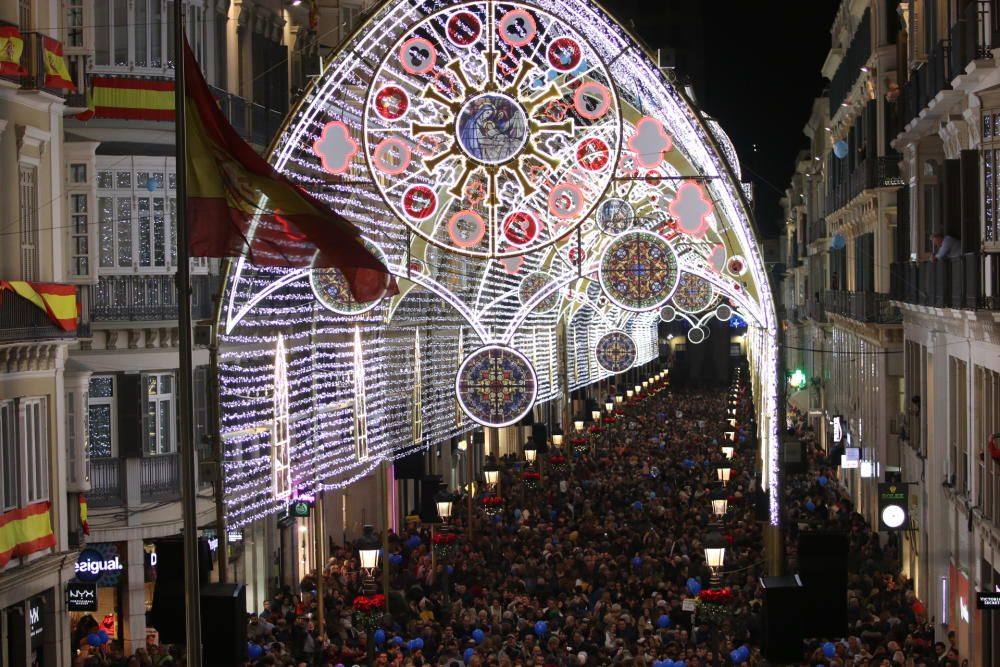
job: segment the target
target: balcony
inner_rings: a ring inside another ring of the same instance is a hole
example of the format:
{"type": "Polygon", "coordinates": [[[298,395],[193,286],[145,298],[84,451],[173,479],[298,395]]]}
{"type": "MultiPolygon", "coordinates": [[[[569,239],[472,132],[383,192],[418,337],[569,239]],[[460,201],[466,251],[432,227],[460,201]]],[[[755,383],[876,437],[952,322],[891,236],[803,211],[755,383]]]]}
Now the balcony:
{"type": "Polygon", "coordinates": [[[871,55],[871,12],[867,10],[853,37],[845,55],[831,81],[829,94],[830,118],[834,117],[857,80],[861,75],[861,68],[866,66],[871,55]]]}
{"type": "Polygon", "coordinates": [[[1000,255],[969,253],[956,258],[934,261],[896,263],[891,265],[891,295],[893,300],[907,304],[938,308],[1000,311],[1000,255]]]}
{"type": "Polygon", "coordinates": [[[826,312],[822,300],[817,300],[810,300],[807,307],[809,319],[817,323],[826,323],[827,321],[826,312]]]}
{"type": "Polygon", "coordinates": [[[903,87],[901,95],[903,102],[904,116],[901,122],[904,126],[916,118],[920,113],[939,92],[951,89],[951,81],[954,77],[951,71],[951,48],[949,40],[940,40],[931,50],[928,54],[927,61],[920,67],[910,72],[910,77],[903,87]]]}
{"type": "Polygon", "coordinates": [[[180,477],[179,454],[173,453],[143,457],[140,461],[140,498],[142,503],[172,500],[180,498],[180,477]]]}
{"type": "Polygon", "coordinates": [[[807,243],[810,244],[823,239],[826,237],[826,222],[824,218],[810,219],[807,226],[807,243]]]}
{"type": "Polygon", "coordinates": [[[258,104],[250,103],[242,97],[228,93],[218,88],[209,86],[227,119],[240,136],[251,143],[261,146],[267,146],[280,128],[285,114],[278,110],[270,109],[258,104]]]}
{"type": "MultiPolygon", "coordinates": [[[[71,92],[65,89],[46,86],[45,52],[44,41],[48,36],[38,32],[25,32],[21,34],[23,41],[23,49],[19,65],[25,73],[20,75],[4,75],[0,78],[20,86],[22,90],[42,92],[65,100],[67,105],[73,107],[86,107],[85,96],[82,90],[71,92]]],[[[15,26],[17,25],[0,21],[0,26],[15,26]]]]}
{"type": "MultiPolygon", "coordinates": [[[[171,273],[150,275],[101,275],[95,288],[91,306],[91,320],[95,322],[122,321],[163,321],[176,320],[178,316],[177,298],[174,277],[171,273]]],[[[196,319],[211,318],[212,286],[211,276],[197,275],[192,277],[192,316],[196,319]]]]}
{"type": "Polygon", "coordinates": [[[824,292],[822,304],[825,311],[864,323],[881,324],[896,324],[901,323],[901,315],[897,306],[892,303],[890,294],[871,292],[859,292],[839,290],[829,290],[824,292]]]}
{"type": "Polygon", "coordinates": [[[827,217],[844,207],[851,201],[866,190],[886,187],[897,188],[905,184],[899,173],[899,156],[886,156],[873,158],[864,161],[848,176],[847,180],[834,184],[828,189],[825,205],[827,217]]]}
{"type": "Polygon", "coordinates": [[[92,458],[89,462],[89,472],[91,488],[87,495],[88,505],[94,507],[118,507],[124,505],[124,480],[122,461],[117,458],[92,458]]]}
{"type": "Polygon", "coordinates": [[[950,67],[952,75],[957,77],[965,73],[967,65],[977,60],[991,58],[992,45],[997,43],[996,10],[992,7],[996,0],[978,0],[968,4],[957,21],[953,24],[949,32],[951,48],[950,59],[950,67]]]}
{"type": "Polygon", "coordinates": [[[0,289],[0,343],[15,342],[34,342],[55,339],[72,339],[77,337],[78,331],[65,331],[54,323],[45,312],[32,302],[19,295],[12,290],[0,289]]]}

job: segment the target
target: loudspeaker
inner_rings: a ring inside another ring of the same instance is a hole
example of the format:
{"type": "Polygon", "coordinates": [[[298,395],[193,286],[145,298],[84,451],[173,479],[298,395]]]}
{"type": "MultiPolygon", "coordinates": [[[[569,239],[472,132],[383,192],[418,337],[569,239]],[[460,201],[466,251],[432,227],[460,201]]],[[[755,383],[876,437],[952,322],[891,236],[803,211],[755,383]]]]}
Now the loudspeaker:
{"type": "Polygon", "coordinates": [[[205,664],[221,667],[243,667],[247,658],[247,624],[246,591],[244,584],[232,583],[215,583],[203,586],[201,593],[202,638],[205,664]]]}
{"type": "MultiPolygon", "coordinates": [[[[156,582],[154,588],[152,609],[149,613],[152,626],[159,632],[162,644],[185,643],[186,636],[185,625],[185,606],[184,592],[186,588],[184,577],[184,554],[183,541],[180,537],[155,541],[157,559],[156,570],[156,582]]],[[[207,583],[212,565],[211,551],[206,539],[200,538],[198,543],[199,559],[199,579],[202,586],[207,583]]]]}
{"type": "Polygon", "coordinates": [[[441,476],[435,475],[429,475],[421,478],[420,482],[419,497],[419,513],[422,521],[426,523],[434,522],[438,520],[437,510],[435,498],[436,494],[444,487],[441,476]]]}
{"type": "Polygon", "coordinates": [[[409,454],[395,460],[394,465],[394,475],[395,479],[420,479],[424,473],[425,450],[421,447],[409,454]]]}
{"type": "Polygon", "coordinates": [[[763,620],[762,653],[767,660],[779,662],[784,661],[796,663],[801,660],[803,651],[803,640],[805,636],[803,606],[805,598],[805,590],[798,575],[777,577],[762,577],[760,581],[764,590],[762,616],[763,620]]]}
{"type": "Polygon", "coordinates": [[[847,584],[848,580],[847,563],[849,544],[847,536],[842,533],[812,532],[803,532],[798,539],[798,572],[806,591],[804,615],[806,637],[842,637],[847,635],[847,584]]]}

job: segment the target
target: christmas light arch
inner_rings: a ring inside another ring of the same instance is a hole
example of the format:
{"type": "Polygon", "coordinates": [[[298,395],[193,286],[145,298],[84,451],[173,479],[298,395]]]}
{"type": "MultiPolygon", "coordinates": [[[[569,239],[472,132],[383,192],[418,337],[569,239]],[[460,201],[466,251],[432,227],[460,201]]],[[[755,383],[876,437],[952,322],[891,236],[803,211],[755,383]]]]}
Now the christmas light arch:
{"type": "MultiPolygon", "coordinates": [[[[758,425],[765,484],[777,501],[776,321],[770,288],[744,197],[731,144],[714,121],[706,121],[626,31],[590,0],[466,1],[388,0],[374,9],[363,26],[339,50],[287,120],[270,158],[274,165],[356,225],[400,280],[401,294],[355,312],[318,304],[308,272],[258,268],[240,260],[230,269],[220,323],[227,510],[234,526],[279,509],[258,485],[263,427],[270,431],[267,386],[278,334],[286,344],[292,476],[296,493],[341,487],[370,472],[378,463],[472,428],[469,417],[456,411],[455,383],[462,364],[484,346],[516,349],[535,375],[535,401],[553,400],[564,392],[556,345],[561,327],[566,327],[569,389],[586,386],[608,375],[594,357],[599,338],[613,330],[624,331],[636,345],[636,365],[655,359],[662,298],[634,301],[631,311],[603,288],[600,273],[609,249],[625,234],[657,240],[648,247],[668,247],[674,274],[697,276],[749,326],[750,353],[757,370],[758,425]],[[353,386],[356,339],[364,348],[367,436],[366,456],[355,455],[353,386]],[[420,415],[422,442],[415,442],[410,426],[415,403],[420,415]]],[[[670,288],[660,291],[670,308],[670,288]]]]}

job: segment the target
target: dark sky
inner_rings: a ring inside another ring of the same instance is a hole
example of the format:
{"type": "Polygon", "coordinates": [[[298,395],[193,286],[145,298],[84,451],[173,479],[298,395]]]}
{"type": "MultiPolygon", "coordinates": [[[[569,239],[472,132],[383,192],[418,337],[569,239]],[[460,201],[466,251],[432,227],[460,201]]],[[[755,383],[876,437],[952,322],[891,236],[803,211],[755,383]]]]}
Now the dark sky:
{"type": "Polygon", "coordinates": [[[830,48],[830,30],[840,0],[779,1],[725,0],[607,0],[604,4],[627,25],[632,19],[638,32],[651,47],[675,47],[678,70],[692,76],[701,109],[718,120],[735,143],[745,176],[755,183],[757,223],[765,236],[777,235],[781,217],[778,202],[790,180],[797,152],[808,145],[802,130],[810,114],[812,102],[826,87],[819,70],[830,48]]]}

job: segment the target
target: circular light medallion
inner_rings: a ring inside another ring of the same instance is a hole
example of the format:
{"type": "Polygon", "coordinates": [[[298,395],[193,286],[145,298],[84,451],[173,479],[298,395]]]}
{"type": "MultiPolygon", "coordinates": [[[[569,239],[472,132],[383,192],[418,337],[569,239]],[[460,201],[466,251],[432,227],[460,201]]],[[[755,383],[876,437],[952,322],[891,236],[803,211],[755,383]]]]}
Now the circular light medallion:
{"type": "Polygon", "coordinates": [[[610,161],[611,152],[606,142],[597,138],[587,138],[577,146],[576,157],[578,164],[584,169],[588,171],[602,171],[609,165],[610,161]]]}
{"type": "Polygon", "coordinates": [[[715,300],[715,291],[713,285],[699,276],[686,272],[682,272],[679,279],[677,288],[672,298],[672,302],[677,309],[684,313],[695,314],[707,310],[715,300]]]}
{"type": "Polygon", "coordinates": [[[405,71],[412,75],[423,75],[428,73],[434,68],[437,56],[437,50],[433,43],[423,37],[414,37],[403,42],[400,48],[399,55],[400,64],[405,71]]]}
{"type": "Polygon", "coordinates": [[[466,101],[458,115],[456,128],[459,145],[468,156],[480,163],[491,165],[506,164],[521,152],[528,140],[528,120],[525,111],[514,99],[499,93],[485,93],[473,97],[466,101]]]}
{"type": "Polygon", "coordinates": [[[602,256],[599,269],[600,284],[604,292],[613,303],[626,310],[636,312],[652,310],[660,307],[672,296],[678,281],[678,270],[677,257],[668,242],[656,234],[647,231],[633,230],[620,235],[613,240],[602,256]]]}
{"type": "Polygon", "coordinates": [[[582,189],[578,185],[567,183],[555,186],[549,193],[549,213],[555,217],[565,220],[578,216],[583,210],[585,199],[582,189]]]}
{"type": "Polygon", "coordinates": [[[480,214],[472,210],[465,210],[455,213],[448,221],[448,233],[453,243],[459,248],[470,248],[480,243],[485,236],[486,228],[485,222],[480,214]]]}
{"type": "Polygon", "coordinates": [[[661,307],[659,314],[660,320],[668,323],[673,321],[676,317],[676,311],[673,306],[668,305],[661,307]]]}
{"type": "Polygon", "coordinates": [[[378,115],[384,119],[389,120],[396,120],[402,117],[408,110],[410,103],[409,97],[405,90],[397,86],[390,85],[383,88],[375,95],[375,110],[378,115]]]}
{"type": "Polygon", "coordinates": [[[534,404],[537,394],[537,380],[535,372],[528,358],[510,347],[489,344],[470,354],[459,367],[456,378],[456,391],[457,399],[464,412],[473,420],[485,426],[503,427],[516,423],[530,411],[534,404]]]}
{"type": "Polygon", "coordinates": [[[715,314],[717,318],[721,321],[729,321],[733,315],[733,311],[731,307],[727,304],[724,303],[719,305],[716,309],[715,314]]]}
{"type": "Polygon", "coordinates": [[[707,336],[706,330],[700,327],[693,327],[688,332],[687,337],[687,341],[693,344],[699,344],[703,342],[707,336]]]}
{"type": "MultiPolygon", "coordinates": [[[[522,279],[518,292],[519,299],[522,305],[527,305],[538,292],[550,288],[553,282],[552,277],[544,272],[534,272],[522,279]]],[[[534,308],[534,312],[541,314],[551,312],[559,303],[559,293],[558,289],[554,289],[540,300],[534,308]]]]}
{"type": "Polygon", "coordinates": [[[602,336],[598,341],[595,352],[597,362],[602,368],[611,373],[621,373],[631,368],[634,364],[637,357],[637,347],[633,339],[624,331],[616,330],[602,336]]]}
{"type": "MultiPolygon", "coordinates": [[[[321,305],[328,310],[337,314],[350,316],[362,314],[375,308],[380,303],[381,299],[363,303],[358,303],[351,293],[349,284],[339,269],[333,268],[315,268],[310,271],[310,285],[315,296],[321,305]]],[[[376,245],[366,239],[362,239],[365,246],[384,265],[389,266],[383,251],[376,245]]],[[[388,289],[390,276],[386,275],[383,293],[388,289]]]]}
{"type": "Polygon", "coordinates": [[[743,256],[737,255],[730,258],[727,263],[727,268],[730,273],[734,275],[741,276],[745,274],[748,268],[743,256]]]}
{"type": "Polygon", "coordinates": [[[402,200],[403,208],[408,217],[414,220],[425,220],[433,214],[437,207],[437,199],[435,193],[431,188],[421,185],[409,187],[404,194],[402,200]]]}
{"type": "Polygon", "coordinates": [[[521,246],[529,244],[537,237],[539,229],[539,224],[535,216],[527,212],[521,211],[516,211],[507,216],[502,223],[502,229],[504,236],[509,243],[516,246],[521,246]]]}
{"type": "Polygon", "coordinates": [[[596,221],[599,229],[603,232],[610,235],[619,235],[632,227],[635,217],[633,208],[625,199],[613,198],[605,201],[597,208],[596,221]]]}
{"type": "Polygon", "coordinates": [[[898,528],[905,522],[906,516],[905,510],[900,505],[887,505],[882,512],[882,521],[888,528],[898,528]]]}
{"type": "Polygon", "coordinates": [[[584,83],[578,87],[574,95],[574,107],[578,114],[585,119],[593,121],[598,120],[608,112],[612,102],[611,93],[606,87],[596,82],[590,81],[584,83]]]}
{"type": "Polygon", "coordinates": [[[446,28],[449,41],[453,44],[460,47],[465,47],[469,46],[477,41],[481,35],[482,31],[482,24],[478,17],[473,13],[466,11],[461,11],[454,14],[448,19],[446,28]]]}
{"type": "Polygon", "coordinates": [[[521,9],[515,9],[505,14],[498,23],[497,28],[501,40],[510,46],[518,48],[528,45],[537,35],[537,24],[534,18],[528,11],[521,9]]]}
{"type": "Polygon", "coordinates": [[[377,170],[387,175],[395,176],[404,172],[409,165],[412,154],[406,143],[398,138],[390,137],[382,141],[376,148],[373,154],[373,162],[377,170]]]}
{"type": "Polygon", "coordinates": [[[582,50],[579,44],[573,39],[569,37],[559,37],[551,42],[547,50],[547,59],[551,67],[559,72],[569,72],[575,70],[580,64],[582,60],[582,50]]]}

